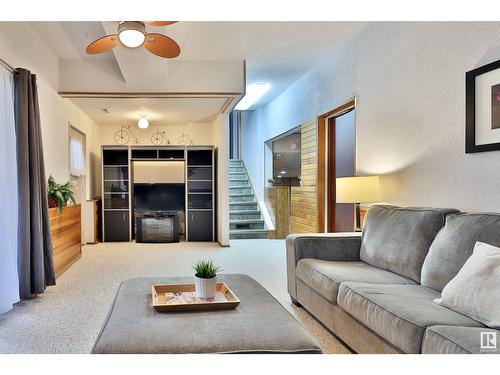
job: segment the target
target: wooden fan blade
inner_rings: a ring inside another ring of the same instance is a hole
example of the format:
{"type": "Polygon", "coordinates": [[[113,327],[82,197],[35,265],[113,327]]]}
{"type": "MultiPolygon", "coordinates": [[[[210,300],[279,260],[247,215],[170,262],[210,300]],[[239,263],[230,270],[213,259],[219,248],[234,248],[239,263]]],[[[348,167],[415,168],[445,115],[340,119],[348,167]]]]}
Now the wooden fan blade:
{"type": "Polygon", "coordinates": [[[166,58],[173,58],[177,57],[180,53],[180,48],[178,44],[172,39],[162,34],[154,33],[148,33],[145,40],[144,45],[147,50],[152,53],[158,56],[166,58]]]}
{"type": "Polygon", "coordinates": [[[108,35],[98,39],[87,46],[86,51],[89,54],[96,54],[108,51],[115,47],[119,44],[119,40],[117,34],[111,34],[113,35],[108,35]]]}
{"type": "Polygon", "coordinates": [[[165,26],[177,23],[179,21],[145,21],[146,24],[152,26],[165,26]]]}

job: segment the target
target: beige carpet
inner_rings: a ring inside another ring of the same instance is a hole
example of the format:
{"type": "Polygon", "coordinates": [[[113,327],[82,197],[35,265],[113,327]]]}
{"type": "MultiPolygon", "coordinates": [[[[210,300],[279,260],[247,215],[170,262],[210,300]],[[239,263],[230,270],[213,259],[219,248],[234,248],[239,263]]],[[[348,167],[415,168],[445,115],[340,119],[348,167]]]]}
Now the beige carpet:
{"type": "Polygon", "coordinates": [[[292,304],[286,291],[285,245],[283,240],[233,240],[230,248],[222,248],[209,243],[151,244],[121,243],[110,243],[87,246],[83,247],[83,257],[57,280],[57,286],[49,287],[46,293],[33,300],[18,303],[13,310],[0,316],[0,353],[89,353],[101,327],[120,282],[129,278],[143,276],[188,276],[192,274],[191,267],[196,260],[210,257],[228,273],[241,273],[248,274],[259,282],[298,319],[317,340],[325,353],[348,353],[347,349],[331,334],[305,312],[292,304]]]}

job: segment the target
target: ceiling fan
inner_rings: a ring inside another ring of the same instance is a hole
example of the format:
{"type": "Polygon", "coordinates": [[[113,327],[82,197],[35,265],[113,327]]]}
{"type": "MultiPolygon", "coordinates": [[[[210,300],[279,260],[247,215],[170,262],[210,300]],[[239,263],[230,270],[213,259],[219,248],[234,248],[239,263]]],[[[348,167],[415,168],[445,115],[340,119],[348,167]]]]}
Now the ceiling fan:
{"type": "Polygon", "coordinates": [[[118,24],[117,34],[107,35],[94,41],[87,46],[86,51],[89,54],[98,54],[108,51],[121,44],[129,48],[137,48],[143,45],[151,53],[160,57],[167,58],[176,58],[180,53],[180,47],[174,40],[160,33],[146,33],[145,25],[154,26],[166,26],[176,23],[176,21],[151,21],[147,22],[137,21],[123,21],[118,24]]]}

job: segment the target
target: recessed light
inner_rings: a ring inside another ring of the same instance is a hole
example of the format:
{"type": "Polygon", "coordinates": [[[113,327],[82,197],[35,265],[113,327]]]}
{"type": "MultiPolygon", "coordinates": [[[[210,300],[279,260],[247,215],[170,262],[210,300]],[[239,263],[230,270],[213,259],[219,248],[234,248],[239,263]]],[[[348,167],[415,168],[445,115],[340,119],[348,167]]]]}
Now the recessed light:
{"type": "Polygon", "coordinates": [[[280,175],[277,176],[278,178],[282,178],[282,176],[280,175]]]}
{"type": "Polygon", "coordinates": [[[286,174],[286,170],[282,170],[280,173],[282,174],[286,174]]]}
{"type": "Polygon", "coordinates": [[[238,103],[235,108],[235,110],[246,110],[254,104],[270,89],[271,85],[266,82],[260,82],[256,83],[253,83],[247,86],[245,95],[238,103]]]}

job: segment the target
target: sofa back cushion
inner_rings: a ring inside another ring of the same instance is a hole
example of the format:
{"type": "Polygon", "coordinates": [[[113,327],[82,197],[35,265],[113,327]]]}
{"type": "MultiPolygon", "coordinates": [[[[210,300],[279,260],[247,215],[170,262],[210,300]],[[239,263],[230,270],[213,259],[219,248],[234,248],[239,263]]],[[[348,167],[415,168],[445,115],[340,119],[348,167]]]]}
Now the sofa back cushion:
{"type": "Polygon", "coordinates": [[[393,206],[376,205],[371,207],[366,214],[360,254],[361,260],[374,266],[394,272],[420,282],[422,264],[436,235],[444,225],[447,214],[459,212],[455,210],[426,208],[404,208],[393,206]]]}
{"type": "Polygon", "coordinates": [[[476,213],[461,213],[463,214],[451,215],[446,218],[446,224],[438,234],[431,246],[422,268],[421,284],[436,290],[441,291],[448,282],[455,277],[472,253],[476,242],[481,242],[500,247],[500,214],[476,213]]]}

